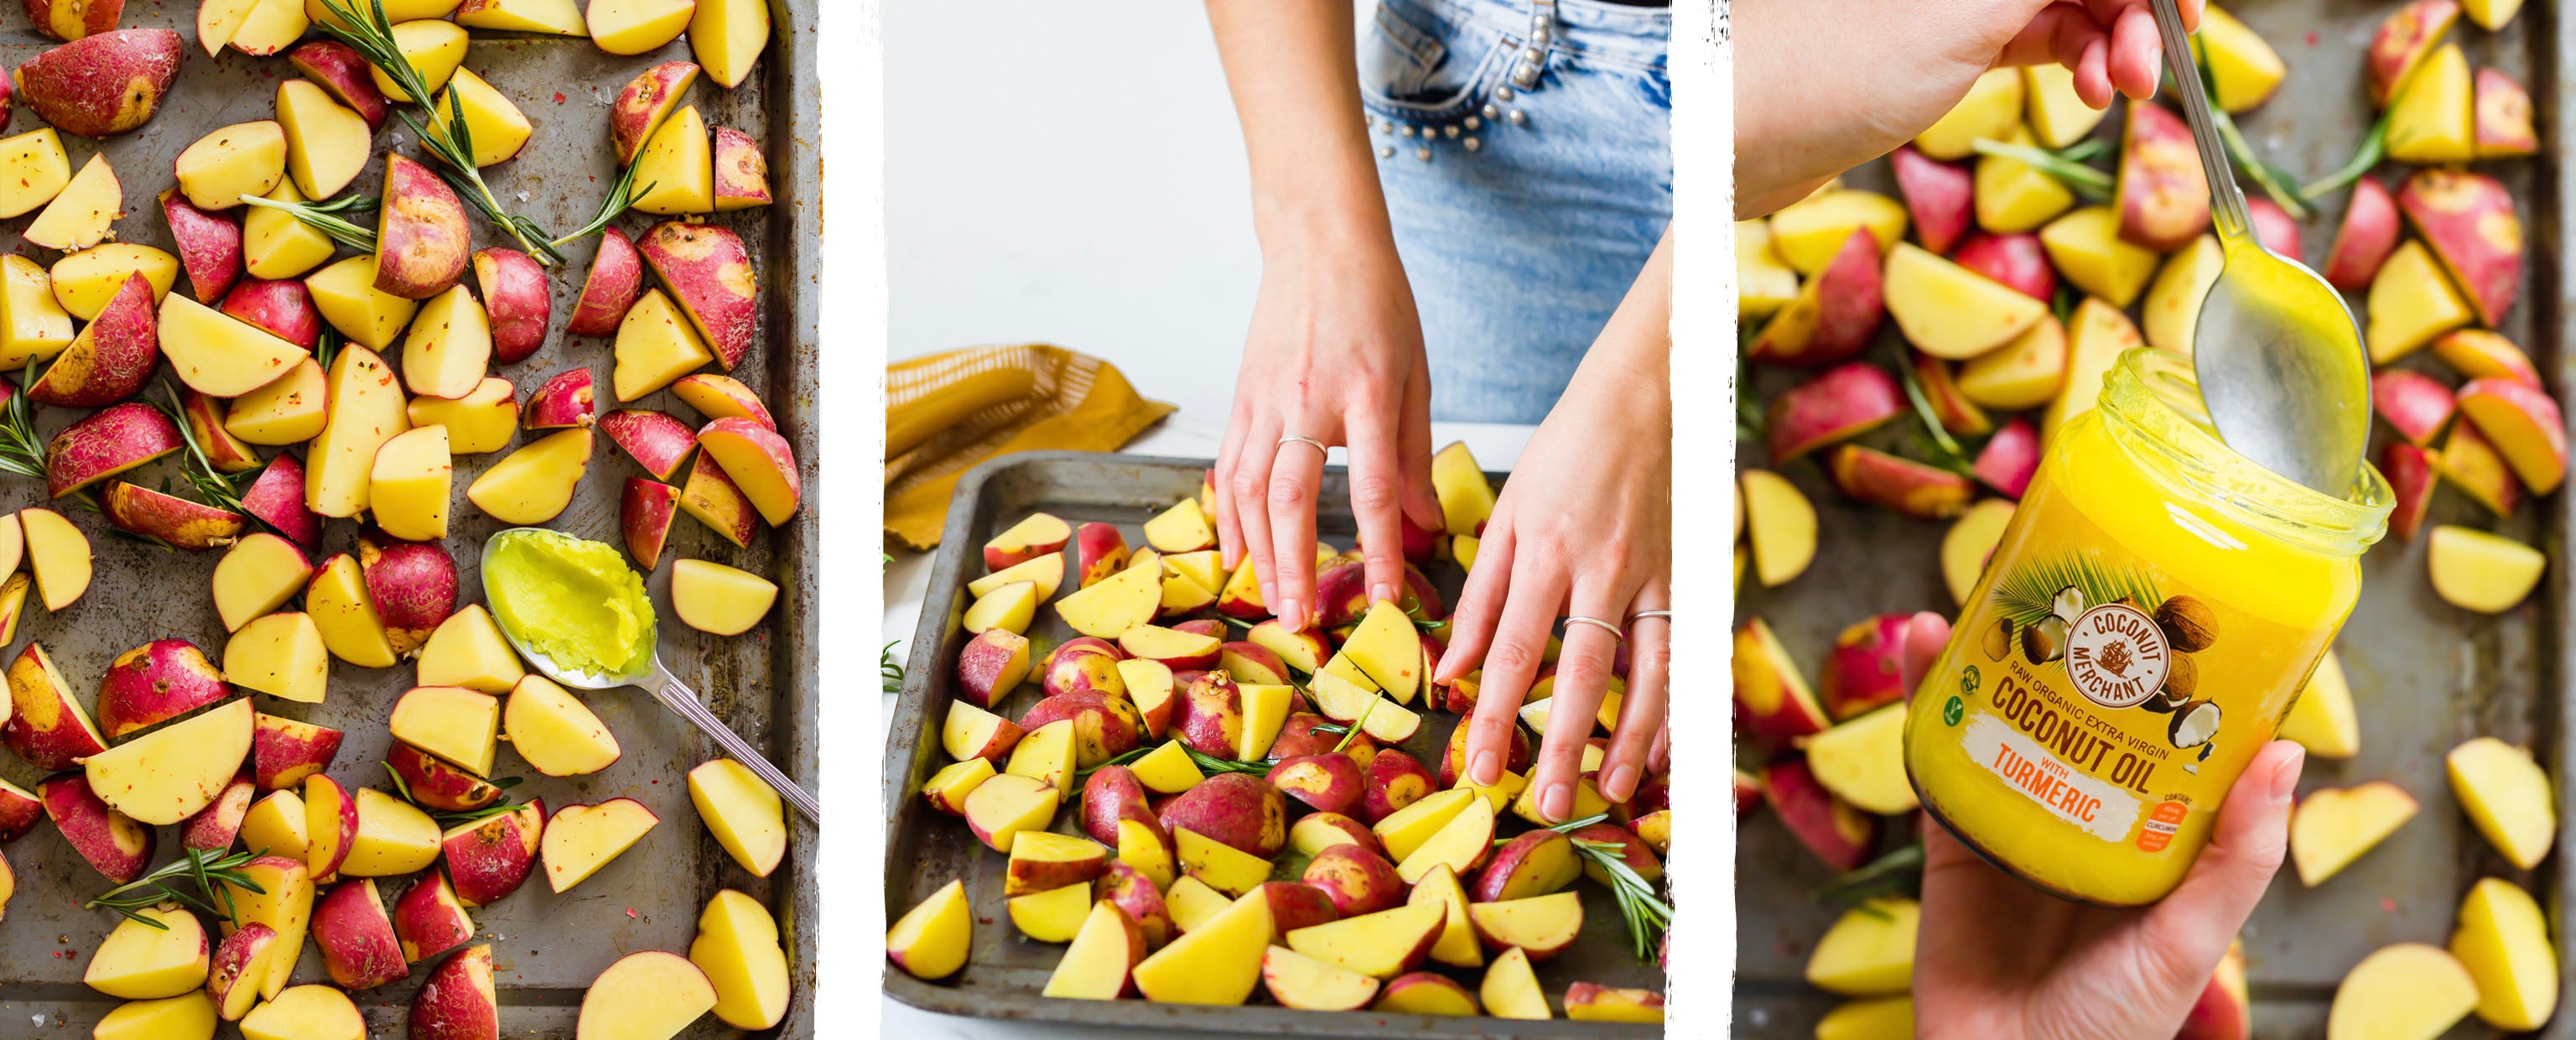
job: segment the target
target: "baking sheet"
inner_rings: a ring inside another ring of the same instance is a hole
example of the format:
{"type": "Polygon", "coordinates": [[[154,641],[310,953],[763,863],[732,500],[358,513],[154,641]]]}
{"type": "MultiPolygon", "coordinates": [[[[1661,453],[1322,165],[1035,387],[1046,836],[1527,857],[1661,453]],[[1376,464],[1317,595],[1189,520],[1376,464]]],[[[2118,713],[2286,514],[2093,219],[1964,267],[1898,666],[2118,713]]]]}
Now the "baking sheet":
{"type": "MultiPolygon", "coordinates": [[[[2446,943],[2461,896],[2481,876],[2512,878],[2553,908],[2567,904],[2569,834],[2562,826],[2560,853],[2531,873],[2514,869],[2481,840],[2459,809],[2444,775],[2443,756],[2460,741],[2483,734],[2531,746],[2562,784],[2576,761],[2566,738],[2562,687],[2567,671],[2569,494],[2539,497],[2502,525],[2453,489],[2441,492],[2427,521],[2492,529],[2545,548],[2553,561],[2547,582],[2524,605],[2492,619],[2449,607],[2428,586],[2424,534],[2409,542],[2390,537],[2363,559],[2364,595],[2336,643],[2361,718],[2362,752],[2349,762],[2309,758],[2300,792],[2385,778],[2402,786],[2422,803],[2418,817],[2327,883],[2310,891],[2286,865],[2243,932],[2259,1038],[2321,1036],[2336,985],[2361,957],[2390,942],[2446,943]]],[[[2450,33],[2474,66],[2500,68],[2524,80],[2534,99],[2544,153],[2535,159],[2475,164],[2503,181],[2521,202],[2528,252],[2522,301],[2501,331],[2528,350],[2566,411],[2572,374],[2560,342],[2572,286],[2560,258],[2573,246],[2561,210],[2570,187],[2562,155],[2573,125],[2561,57],[2576,40],[2554,5],[2535,2],[2499,34],[2463,21],[2450,33]]],[[[1744,588],[1737,610],[1767,619],[1812,679],[1840,628],[1873,613],[1929,609],[1956,615],[1939,575],[1936,549],[1947,524],[1912,521],[1841,497],[1815,465],[1802,462],[1781,469],[1816,502],[1822,525],[1819,557],[1808,573],[1781,589],[1744,588]]],[[[2360,56],[2392,0],[2278,0],[2227,7],[2282,53],[2290,77],[2265,106],[2235,118],[2260,154],[2311,179],[2342,166],[2375,117],[2362,89],[2360,56]]],[[[1765,809],[1744,821],[1738,855],[1737,1036],[1804,1039],[1838,999],[1801,982],[1804,959],[1838,912],[1810,895],[1828,873],[1765,809]]],[[[2349,191],[2326,197],[2302,227],[2304,260],[2321,266],[2349,191]]],[[[1754,389],[1766,398],[1798,380],[1798,372],[1758,371],[1754,389]]],[[[1882,162],[1851,178],[1854,186],[1895,193],[1882,162]]],[[[2576,1015],[2561,1013],[2540,1036],[2576,1038],[2576,1015]]],[[[2458,381],[2426,352],[2399,363],[2458,381]]],[[[2473,1017],[2448,1036],[2494,1035],[2473,1017]]],[[[2116,146],[2122,119],[2115,114],[2096,132],[2116,146]]],[[[2406,168],[2386,163],[2376,175],[2394,189],[2406,168]]],[[[2563,929],[2556,936],[2561,964],[2576,962],[2563,929]]],[[[1746,466],[1769,465],[1756,448],[1739,456],[1746,466]]],[[[1908,835],[1884,835],[1882,849],[1903,845],[1908,835]]],[[[1897,341],[1891,321],[1876,358],[1897,341]]]]}
{"type": "MultiPolygon", "coordinates": [[[[788,1020],[762,1036],[810,1037],[816,939],[804,925],[819,920],[811,825],[792,823],[789,857],[768,879],[753,879],[716,845],[689,802],[683,772],[720,753],[711,740],[637,690],[586,695],[626,750],[624,759],[591,777],[544,778],[506,751],[496,773],[527,777],[512,793],[557,807],[623,796],[642,800],[662,822],[633,848],[568,894],[553,896],[539,876],[506,900],[471,912],[481,941],[491,942],[505,1037],[569,1037],[583,988],[618,956],[650,948],[686,953],[704,902],[725,886],[759,897],[779,919],[795,979],[788,1020]]],[[[816,783],[816,591],[806,579],[818,557],[818,520],[812,509],[739,550],[690,517],[674,522],[665,564],[652,580],[664,660],[720,714],[810,790],[816,783]],[[783,593],[763,627],[730,640],[679,625],[668,609],[668,558],[710,559],[772,577],[783,593]]],[[[805,488],[816,488],[820,155],[814,0],[773,2],[773,40],[752,77],[733,90],[701,81],[689,95],[711,124],[738,128],[762,142],[769,163],[774,205],[711,218],[745,236],[763,286],[760,347],[734,375],[760,391],[798,455],[805,488]]],[[[585,39],[476,31],[466,64],[518,103],[536,127],[521,157],[483,171],[498,195],[559,235],[586,222],[618,174],[604,125],[609,101],[632,76],[659,61],[691,57],[685,38],[647,56],[611,57],[585,39]]],[[[0,925],[0,1036],[84,1036],[118,1002],[79,984],[83,967],[117,916],[77,904],[111,887],[46,825],[4,848],[20,885],[0,925]]],[[[85,698],[115,654],[158,637],[185,637],[218,656],[226,637],[206,589],[219,553],[175,554],[109,535],[97,515],[64,509],[93,541],[98,576],[82,600],[53,616],[33,606],[9,651],[39,641],[85,698]]],[[[120,239],[173,249],[153,194],[170,183],[170,159],[212,127],[271,117],[276,84],[297,75],[284,57],[209,56],[195,44],[194,3],[128,4],[123,26],[176,28],[190,47],[166,106],[139,131],[103,142],[63,135],[74,168],[102,148],[125,181],[127,214],[115,224],[120,239]]],[[[390,787],[381,765],[388,710],[413,679],[411,663],[373,671],[334,661],[328,703],[304,706],[257,694],[259,710],[343,729],[348,735],[329,774],[349,786],[390,787]]],[[[502,371],[525,394],[559,370],[588,365],[609,410],[610,342],[563,332],[595,245],[567,246],[568,268],[553,279],[553,328],[539,353],[502,371]]],[[[616,544],[620,487],[641,470],[601,438],[572,506],[549,527],[616,544]]],[[[458,458],[449,550],[459,563],[465,602],[480,602],[479,543],[502,526],[463,500],[465,485],[507,452],[458,458]]],[[[398,1036],[425,967],[406,981],[354,994],[375,1036],[398,1036]]],[[[13,67],[53,45],[12,18],[0,35],[0,60],[13,67]]],[[[0,479],[0,512],[43,503],[38,481],[0,479]]],[[[407,127],[389,117],[376,145],[418,154],[407,127]]],[[[42,774],[0,753],[0,775],[31,789],[42,774]]],[[[352,550],[357,525],[333,522],[322,552],[352,550]]],[[[697,414],[663,391],[636,403],[694,420],[697,414]]],[[[310,942],[296,982],[328,981],[310,942]]],[[[708,1015],[684,1037],[742,1036],[708,1015]]],[[[39,427],[48,434],[78,417],[73,410],[43,409],[39,427]]],[[[176,828],[162,828],[155,865],[178,855],[176,828]]],[[[44,124],[20,104],[7,132],[22,133],[44,124]]],[[[476,217],[477,247],[512,243],[476,217]]],[[[659,218],[630,213],[619,225],[637,235],[659,218]]],[[[350,191],[377,191],[381,160],[350,191]]],[[[19,250],[49,266],[56,254],[15,242],[19,250]]],[[[379,879],[389,905],[409,882],[379,879]]],[[[167,470],[157,464],[136,481],[153,487],[167,470]]]]}
{"type": "MultiPolygon", "coordinates": [[[[948,762],[937,733],[955,684],[953,662],[967,637],[957,623],[965,583],[983,574],[980,545],[1033,511],[1048,511],[1076,525],[1092,521],[1115,522],[1133,545],[1142,545],[1141,523],[1180,499],[1195,496],[1209,461],[1076,452],[1032,452],[988,460],[959,481],[923,601],[922,621],[911,646],[905,684],[889,728],[883,791],[888,821],[885,904],[889,922],[954,878],[964,878],[977,920],[968,966],[950,979],[925,983],[889,965],[885,970],[886,994],[922,1010],[963,1016],[1269,1035],[1353,1037],[1655,1037],[1658,1026],[1564,1021],[1560,1001],[1567,984],[1581,979],[1615,987],[1665,988],[1661,970],[1637,960],[1614,901],[1599,885],[1578,881],[1586,912],[1582,935],[1569,951],[1533,967],[1559,1018],[1545,1022],[1352,1012],[1296,1011],[1265,1003],[1238,1007],[1193,1007],[1128,999],[1104,1002],[1045,998],[1039,993],[1066,947],[1025,939],[1008,923],[1002,892],[1006,858],[985,848],[960,821],[929,809],[918,794],[923,780],[948,762]]],[[[1328,468],[1319,494],[1318,537],[1343,548],[1356,542],[1344,470],[1328,468]]],[[[1430,711],[1419,733],[1400,747],[1435,770],[1456,716],[1430,711]]],[[[1075,635],[1052,610],[1042,606],[1027,635],[1050,648],[1075,635]]],[[[1445,561],[1425,571],[1452,605],[1464,574],[1445,561]]],[[[1016,719],[1040,698],[1034,683],[1007,699],[1001,713],[1016,719]]],[[[1076,814],[1067,810],[1051,829],[1078,835],[1076,814]]],[[[1473,992],[1482,974],[1451,972],[1473,992]]],[[[1488,474],[1498,487],[1506,475],[1488,474]]]]}

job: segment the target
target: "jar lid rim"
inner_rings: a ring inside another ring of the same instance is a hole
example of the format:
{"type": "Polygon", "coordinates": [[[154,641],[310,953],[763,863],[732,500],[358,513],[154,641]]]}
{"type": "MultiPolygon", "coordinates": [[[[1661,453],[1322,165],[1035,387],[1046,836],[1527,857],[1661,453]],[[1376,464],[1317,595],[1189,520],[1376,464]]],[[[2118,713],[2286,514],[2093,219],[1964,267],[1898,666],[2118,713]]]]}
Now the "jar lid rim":
{"type": "Polygon", "coordinates": [[[2264,523],[2306,533],[2308,539],[2356,556],[2382,537],[2395,503],[2394,491],[2382,474],[2365,459],[2348,497],[2333,497],[2280,474],[2231,449],[2212,427],[2201,399],[2194,371],[2187,359],[2149,346],[2127,350],[2106,377],[2098,406],[2154,446],[2178,475],[2219,503],[2264,523]]]}

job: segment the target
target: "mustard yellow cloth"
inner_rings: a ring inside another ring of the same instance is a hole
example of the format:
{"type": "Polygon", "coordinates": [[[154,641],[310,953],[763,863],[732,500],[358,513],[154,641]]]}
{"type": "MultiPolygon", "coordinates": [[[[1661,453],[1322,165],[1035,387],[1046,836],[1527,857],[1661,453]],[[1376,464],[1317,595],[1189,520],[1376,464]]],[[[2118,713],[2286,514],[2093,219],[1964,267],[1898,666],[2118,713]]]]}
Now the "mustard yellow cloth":
{"type": "Polygon", "coordinates": [[[919,551],[938,544],[956,480],[974,466],[998,455],[1037,450],[1114,451],[1177,407],[1143,398],[1114,366],[1098,358],[1046,343],[969,347],[890,363],[887,372],[887,396],[884,527],[888,535],[919,551]]]}

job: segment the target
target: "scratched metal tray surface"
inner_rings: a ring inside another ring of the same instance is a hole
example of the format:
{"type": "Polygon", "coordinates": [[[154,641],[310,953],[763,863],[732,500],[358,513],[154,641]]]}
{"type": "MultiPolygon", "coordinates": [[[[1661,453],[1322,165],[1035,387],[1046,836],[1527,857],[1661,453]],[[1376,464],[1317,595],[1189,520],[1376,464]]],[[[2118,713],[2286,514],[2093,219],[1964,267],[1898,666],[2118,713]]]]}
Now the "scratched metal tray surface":
{"type": "MultiPolygon", "coordinates": [[[[648,948],[686,953],[705,900],[728,886],[760,898],[778,917],[793,969],[792,1006],[786,1022],[761,1036],[810,1037],[819,894],[809,857],[815,830],[792,823],[789,857],[768,879],[752,878],[716,845],[689,802],[683,772],[720,752],[691,726],[636,690],[586,695],[625,749],[622,760],[591,777],[544,778],[506,751],[495,772],[527,778],[511,793],[557,807],[624,796],[642,800],[661,821],[640,843],[568,894],[553,895],[539,876],[507,899],[472,912],[480,941],[492,944],[504,1037],[569,1037],[584,986],[618,956],[648,948]]],[[[664,659],[734,727],[811,790],[816,781],[816,521],[811,510],[739,550],[691,518],[675,522],[665,564],[651,577],[664,659]],[[784,592],[763,626],[731,640],[683,627],[669,613],[667,558],[707,558],[770,576],[784,592]]],[[[759,347],[735,374],[761,392],[798,455],[805,488],[816,487],[820,169],[814,0],[773,0],[774,39],[751,78],[733,90],[701,81],[689,97],[712,124],[737,127],[764,144],[776,203],[713,219],[740,232],[752,250],[763,292],[759,347]]],[[[609,102],[628,79],[657,61],[691,57],[684,39],[647,56],[610,57],[585,39],[476,31],[467,64],[518,103],[536,126],[523,155],[484,172],[504,201],[559,234],[585,223],[618,173],[604,127],[609,102]]],[[[118,1002],[80,984],[83,966],[118,918],[78,906],[110,886],[46,825],[4,848],[20,886],[0,923],[0,1037],[81,1037],[118,1002]]],[[[110,536],[96,514],[66,510],[96,547],[97,580],[77,603],[55,615],[32,608],[7,651],[40,641],[86,701],[113,655],[156,638],[183,637],[217,654],[226,639],[207,588],[218,553],[176,554],[110,536]]],[[[152,194],[170,184],[170,159],[212,127],[270,117],[277,83],[297,75],[283,57],[208,56],[194,43],[193,3],[128,4],[124,25],[177,28],[190,47],[165,107],[139,131],[102,142],[64,135],[74,166],[103,149],[127,186],[119,239],[173,248],[152,194]]],[[[382,766],[390,705],[414,680],[410,663],[373,671],[335,661],[326,703],[305,706],[255,694],[259,710],[341,728],[348,735],[329,774],[349,786],[390,787],[382,766]]],[[[609,408],[610,342],[562,331],[595,248],[586,241],[567,248],[568,266],[553,278],[553,328],[538,354],[501,372],[526,393],[555,372],[587,365],[609,408]]],[[[616,544],[621,484],[642,471],[602,439],[570,509],[547,526],[616,544]]],[[[459,457],[447,548],[462,571],[462,602],[482,601],[476,564],[482,539],[503,526],[463,501],[464,486],[502,454],[459,457]]],[[[398,1036],[426,964],[404,981],[354,994],[374,1036],[398,1036]]],[[[13,4],[0,29],[0,61],[13,68],[51,44],[27,27],[13,4]]],[[[43,503],[38,481],[0,479],[0,512],[43,503]]],[[[42,776],[14,756],[0,754],[0,776],[30,788],[42,776]]],[[[389,118],[375,145],[419,154],[408,130],[389,118]]],[[[350,551],[357,525],[334,521],[321,551],[350,551]]],[[[23,218],[7,222],[7,244],[49,265],[55,254],[17,242],[23,218]]],[[[708,1015],[684,1035],[695,1038],[743,1035],[708,1015]]],[[[310,942],[295,981],[329,981],[310,942]]],[[[77,417],[66,409],[42,409],[39,426],[47,435],[77,417]]],[[[667,390],[637,403],[694,418],[667,390]]],[[[161,828],[155,865],[177,854],[176,828],[161,828]]],[[[13,134],[43,125],[21,104],[7,126],[13,134]]],[[[508,238],[477,219],[477,247],[508,238]]],[[[411,879],[380,879],[389,904],[411,879]]],[[[376,192],[380,161],[352,191],[376,192]]],[[[639,213],[619,222],[632,235],[651,225],[639,213]]],[[[167,470],[154,468],[137,482],[154,486],[167,470]]]]}
{"type": "MultiPolygon", "coordinates": [[[[985,848],[960,821],[929,809],[919,794],[922,781],[947,762],[938,733],[955,685],[953,659],[967,638],[958,624],[965,583],[983,574],[980,545],[1031,512],[1047,511],[1076,524],[1100,520],[1118,525],[1133,545],[1142,545],[1141,522],[1182,498],[1194,497],[1209,461],[1081,452],[1031,452],[994,459],[969,472],[956,487],[926,593],[921,621],[910,649],[908,674],[890,725],[883,784],[888,823],[885,906],[890,921],[954,878],[964,878],[976,921],[970,958],[960,974],[933,983],[886,966],[887,995],[923,1010],[961,1016],[1266,1035],[1447,1038],[1660,1036],[1657,1026],[1567,1022],[1562,1017],[1561,994],[1572,981],[1664,990],[1661,969],[1636,960],[1614,902],[1600,886],[1581,881],[1586,920],[1577,944],[1560,956],[1533,966],[1559,1018],[1546,1022],[1353,1012],[1298,1011],[1260,1001],[1243,1007],[1194,1007],[1128,999],[1101,1002],[1040,996],[1065,946],[1028,940],[1009,925],[1002,892],[1006,858],[985,848]]],[[[1328,469],[1320,495],[1319,537],[1341,548],[1356,543],[1344,470],[1328,469]]],[[[1429,711],[1422,730],[1400,747],[1434,769],[1457,717],[1429,711]]],[[[1038,647],[1051,647],[1075,635],[1052,610],[1042,607],[1028,634],[1038,647]]],[[[1445,561],[1425,571],[1452,604],[1464,574],[1445,561]]],[[[1033,682],[1005,701],[1005,714],[1016,719],[1041,698],[1033,682]]],[[[1075,813],[1060,812],[1054,831],[1079,834],[1075,813]]],[[[1473,992],[1482,973],[1449,971],[1473,992]]]]}
{"type": "MultiPolygon", "coordinates": [[[[2562,827],[2558,854],[2527,873],[2502,860],[2470,826],[2449,789],[2442,761],[2451,746],[2482,733],[2530,746],[2563,786],[2573,766],[2561,688],[2569,673],[2568,493],[2536,499],[2503,524],[2454,490],[2444,489],[2427,521],[2498,530],[2546,549],[2553,563],[2544,586],[2520,607],[2494,618],[2451,608],[2430,591],[2423,538],[2384,540],[2363,559],[2364,594],[2336,644],[2360,712],[2362,751],[2348,762],[2310,758],[2300,792],[2385,778],[2420,801],[2421,812],[2390,839],[2314,890],[2285,867],[2244,931],[2258,1038],[2320,1038],[2337,983],[2368,952],[2395,941],[2446,943],[2460,899],[2479,877],[2505,877],[2528,886],[2546,907],[2569,902],[2569,832],[2562,827]]],[[[2450,34],[2476,66],[2495,66],[2525,80],[2535,101],[2544,154],[2537,159],[2477,164],[2511,187],[2526,223],[2525,291],[2502,331],[2531,352],[2564,411],[2576,376],[2560,343],[2567,305],[2576,292],[2562,259],[2572,244],[2562,208],[2572,186],[2563,150],[2576,124],[2563,65],[2576,31],[2552,4],[2535,3],[2498,34],[2462,22],[2450,34]]],[[[1764,616],[1812,678],[1839,628],[1874,612],[1928,610],[1956,615],[1938,572],[1937,545],[1946,525],[1904,519],[1842,498],[1813,464],[1783,469],[1816,502],[1823,524],[1820,556],[1808,573],[1781,589],[1745,588],[1738,616],[1764,616]]],[[[2237,121],[2262,155],[2312,178],[2343,165],[2374,117],[2360,84],[2360,54],[2395,0],[2280,0],[2227,6],[2279,50],[2291,71],[2277,95],[2237,121]]],[[[1837,911],[1812,896],[1826,870],[1764,809],[1745,821],[1739,845],[1737,1035],[1805,1039],[1818,1016],[1840,1001],[1801,982],[1804,960],[1837,911]]],[[[2336,192],[2302,225],[2304,261],[2321,266],[2350,193],[2336,192]]],[[[1883,162],[1865,168],[1856,185],[1893,193],[1883,162]]],[[[1770,370],[1751,388],[1767,396],[1794,382],[1794,374],[1770,370]]],[[[2541,1036],[2576,1037],[2576,1016],[2562,1011],[2541,1036]]],[[[2425,352],[2400,363],[2458,382],[2425,352]]],[[[2472,1038],[2496,1033],[2473,1018],[2445,1035],[2472,1038]]],[[[2561,964],[2576,963],[2576,947],[2562,928],[2556,937],[2561,964]]],[[[2375,175],[2394,188],[2407,169],[2386,163],[2375,175]]],[[[2116,145],[2121,118],[2114,114],[2097,133],[2116,145]]],[[[1768,465],[1754,448],[1740,456],[1745,465],[1768,465]]],[[[1884,849],[1911,836],[1882,835],[1884,849]]]]}

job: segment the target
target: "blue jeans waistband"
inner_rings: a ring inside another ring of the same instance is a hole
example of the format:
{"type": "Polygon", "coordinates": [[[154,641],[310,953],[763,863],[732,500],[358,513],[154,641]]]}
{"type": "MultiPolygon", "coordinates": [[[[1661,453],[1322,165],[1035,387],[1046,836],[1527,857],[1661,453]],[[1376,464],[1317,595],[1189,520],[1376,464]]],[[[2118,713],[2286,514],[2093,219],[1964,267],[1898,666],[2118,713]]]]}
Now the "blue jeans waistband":
{"type": "MultiPolygon", "coordinates": [[[[1554,23],[1547,46],[1552,51],[1590,61],[1658,68],[1665,67],[1671,23],[1669,10],[1599,2],[1595,0],[1556,0],[1554,23]]],[[[1382,0],[1382,5],[1419,23],[1440,25],[1440,35],[1454,35],[1458,25],[1473,25],[1501,33],[1517,41],[1528,40],[1533,5],[1527,0],[1382,0]]]]}

